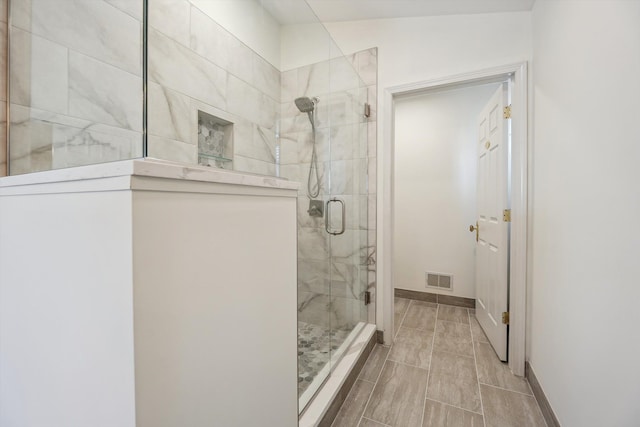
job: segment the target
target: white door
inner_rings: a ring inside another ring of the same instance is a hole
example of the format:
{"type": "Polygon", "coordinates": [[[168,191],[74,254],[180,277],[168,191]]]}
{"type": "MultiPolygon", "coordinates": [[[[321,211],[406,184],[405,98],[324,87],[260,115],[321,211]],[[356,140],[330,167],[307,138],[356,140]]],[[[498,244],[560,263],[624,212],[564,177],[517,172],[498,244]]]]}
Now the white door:
{"type": "Polygon", "coordinates": [[[504,117],[504,108],[507,104],[507,86],[503,83],[495,93],[480,115],[478,122],[478,207],[476,262],[476,316],[498,356],[503,361],[507,361],[507,326],[503,321],[503,313],[508,312],[508,284],[509,224],[504,217],[504,211],[509,208],[508,187],[508,130],[507,121],[504,117]]]}

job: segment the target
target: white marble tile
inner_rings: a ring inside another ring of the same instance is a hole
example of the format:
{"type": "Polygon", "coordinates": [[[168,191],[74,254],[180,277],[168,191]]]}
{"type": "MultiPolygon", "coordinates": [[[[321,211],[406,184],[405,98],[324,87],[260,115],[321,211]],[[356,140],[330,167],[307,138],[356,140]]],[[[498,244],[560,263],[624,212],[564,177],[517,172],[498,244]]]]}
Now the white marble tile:
{"type": "Polygon", "coordinates": [[[367,188],[366,176],[367,172],[367,161],[364,159],[358,159],[354,160],[333,161],[331,165],[331,193],[340,195],[361,194],[366,194],[367,188]]]}
{"type": "MultiPolygon", "coordinates": [[[[298,211],[297,218],[299,227],[318,228],[325,228],[325,221],[324,217],[318,217],[310,216],[308,212],[310,205],[310,199],[304,196],[300,197],[299,195],[298,200],[298,211]]],[[[315,199],[322,201],[324,207],[326,203],[328,196],[320,196],[315,199]]]]}
{"type": "Polygon", "coordinates": [[[270,129],[274,129],[277,121],[277,112],[279,104],[250,85],[232,75],[229,75],[228,84],[228,101],[227,108],[230,113],[237,115],[263,127],[270,129]]]}
{"type": "Polygon", "coordinates": [[[304,96],[313,97],[331,93],[330,76],[330,68],[328,60],[313,65],[302,67],[298,69],[298,89],[299,93],[296,97],[304,96]]]}
{"type": "Polygon", "coordinates": [[[287,71],[281,73],[281,97],[280,99],[282,103],[289,102],[293,102],[298,96],[298,69],[295,69],[287,71]]]}
{"type": "Polygon", "coordinates": [[[373,158],[377,157],[377,121],[371,121],[367,123],[367,137],[368,145],[367,154],[369,158],[373,158]]]}
{"type": "MultiPolygon", "coordinates": [[[[10,12],[11,22],[11,26],[15,28],[19,28],[27,31],[31,31],[31,20],[32,0],[25,0],[17,1],[12,0],[11,8],[10,12]]],[[[6,2],[8,0],[2,0],[6,2]]]]}
{"type": "Polygon", "coordinates": [[[68,110],[68,49],[58,44],[19,29],[13,29],[11,54],[12,58],[11,66],[12,70],[11,88],[12,102],[27,106],[43,109],[59,113],[66,114],[68,110]]]}
{"type": "Polygon", "coordinates": [[[227,74],[224,70],[199,56],[189,49],[152,29],[149,29],[149,80],[155,82],[225,111],[227,94],[227,74]]]}
{"type": "Polygon", "coordinates": [[[7,114],[7,106],[6,102],[0,102],[0,177],[6,176],[7,172],[7,144],[6,136],[7,124],[6,120],[7,114]]]}
{"type": "Polygon", "coordinates": [[[187,0],[148,0],[148,14],[149,26],[161,32],[186,47],[190,47],[191,3],[187,0]]]}
{"type": "Polygon", "coordinates": [[[322,228],[312,228],[300,227],[298,230],[298,258],[300,259],[322,261],[327,260],[329,256],[328,237],[326,231],[322,228]]]}
{"type": "Polygon", "coordinates": [[[331,314],[327,309],[330,303],[330,299],[328,295],[311,292],[300,291],[302,292],[298,292],[298,320],[316,325],[329,327],[331,323],[331,314]]]}
{"type": "Polygon", "coordinates": [[[298,164],[298,133],[290,133],[288,134],[281,134],[278,140],[279,152],[280,158],[279,156],[280,165],[285,165],[298,164]]]}
{"type": "Polygon", "coordinates": [[[193,144],[183,142],[155,136],[149,134],[147,147],[148,157],[192,164],[197,164],[197,147],[193,144]]]}
{"type": "Polygon", "coordinates": [[[142,131],[142,110],[143,98],[141,78],[78,53],[69,52],[69,114],[81,118],[88,120],[138,131],[142,131]]]}
{"type": "Polygon", "coordinates": [[[235,150],[235,154],[238,155],[275,164],[275,157],[276,137],[274,131],[255,125],[251,125],[251,137],[243,137],[234,141],[235,150]]]}
{"type": "Polygon", "coordinates": [[[372,48],[356,53],[357,61],[357,69],[360,76],[366,86],[377,85],[377,70],[378,66],[377,55],[377,48],[372,48]]]}
{"type": "Polygon", "coordinates": [[[314,260],[302,259],[298,261],[298,283],[300,287],[300,290],[328,295],[329,293],[329,283],[330,271],[329,260],[314,260]]]}
{"type": "Polygon", "coordinates": [[[331,143],[329,134],[330,128],[325,128],[323,129],[316,129],[315,138],[315,143],[314,140],[314,135],[311,130],[298,133],[298,163],[310,163],[312,158],[313,148],[315,147],[317,159],[320,162],[328,162],[330,159],[330,155],[331,143]]]}
{"type": "Polygon", "coordinates": [[[139,21],[142,21],[143,15],[143,0],[104,0],[108,3],[126,13],[133,17],[139,21]]]}
{"type": "Polygon", "coordinates": [[[367,101],[370,105],[371,112],[368,118],[369,121],[377,121],[377,85],[367,87],[367,101]]]}
{"type": "Polygon", "coordinates": [[[148,82],[148,134],[161,137],[181,141],[185,143],[193,143],[192,137],[193,127],[197,125],[197,118],[192,114],[191,99],[183,94],[169,89],[153,82],[148,82]]]}
{"type": "Polygon", "coordinates": [[[225,70],[229,70],[229,65],[230,37],[232,37],[227,31],[207,15],[197,8],[192,6],[191,11],[190,42],[190,47],[197,53],[225,70]]]}
{"type": "Polygon", "coordinates": [[[122,11],[103,1],[69,0],[62,1],[40,0],[31,0],[31,19],[30,28],[33,33],[41,36],[135,74],[141,75],[142,65],[142,34],[140,21],[122,11]]]}
{"type": "Polygon", "coordinates": [[[333,262],[339,262],[358,265],[363,264],[366,259],[366,249],[368,240],[367,231],[353,230],[347,230],[341,235],[331,237],[331,254],[333,262]]]}
{"type": "Polygon", "coordinates": [[[330,85],[332,93],[351,90],[360,87],[361,81],[355,69],[347,57],[338,57],[340,58],[335,58],[330,61],[330,85]]]}
{"type": "Polygon", "coordinates": [[[332,93],[328,98],[328,109],[329,121],[331,126],[339,126],[358,123],[362,121],[363,111],[364,105],[360,103],[359,95],[359,91],[357,90],[344,91],[332,93]]]}
{"type": "Polygon", "coordinates": [[[356,124],[352,124],[348,125],[331,127],[331,160],[350,160],[361,157],[360,154],[360,125],[356,124]]]}
{"type": "MultiPolygon", "coordinates": [[[[329,162],[323,162],[319,161],[317,165],[320,178],[320,186],[319,197],[323,197],[328,191],[330,183],[330,166],[329,162]]],[[[299,181],[301,184],[299,188],[298,194],[302,196],[308,196],[308,191],[307,184],[311,163],[300,164],[299,172],[300,174],[299,181]]],[[[315,185],[316,181],[315,170],[312,176],[312,185],[315,185]]]]}
{"type": "Polygon", "coordinates": [[[253,56],[253,76],[252,80],[254,87],[274,100],[279,103],[280,101],[281,82],[280,73],[276,68],[267,61],[255,53],[253,56]]]}
{"type": "Polygon", "coordinates": [[[236,171],[262,175],[275,176],[275,164],[242,156],[234,155],[234,170],[236,171]]]}

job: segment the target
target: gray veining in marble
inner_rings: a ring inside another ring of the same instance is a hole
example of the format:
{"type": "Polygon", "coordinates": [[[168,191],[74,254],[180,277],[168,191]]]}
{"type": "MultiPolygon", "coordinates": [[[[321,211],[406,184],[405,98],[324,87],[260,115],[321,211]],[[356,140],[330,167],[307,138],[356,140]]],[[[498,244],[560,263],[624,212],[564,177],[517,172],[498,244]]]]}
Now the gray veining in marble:
{"type": "Polygon", "coordinates": [[[186,47],[190,47],[191,3],[187,0],[149,0],[148,9],[148,14],[149,26],[159,31],[186,47]]]}
{"type": "Polygon", "coordinates": [[[149,134],[165,138],[177,140],[185,143],[192,142],[193,121],[191,103],[191,99],[177,92],[150,81],[148,87],[148,128],[149,134]]]}
{"type": "Polygon", "coordinates": [[[108,3],[126,13],[141,22],[143,18],[143,2],[140,0],[104,0],[108,3]]]}
{"type": "Polygon", "coordinates": [[[142,82],[141,78],[78,53],[69,52],[69,112],[72,116],[138,131],[142,131],[142,82]],[[101,76],[97,80],[96,76],[101,76]]]}
{"type": "Polygon", "coordinates": [[[142,66],[142,42],[141,22],[124,12],[101,0],[86,1],[78,0],[53,1],[48,0],[31,0],[31,5],[25,4],[31,10],[20,10],[22,2],[12,2],[13,25],[58,43],[134,74],[141,76],[142,66]],[[14,16],[13,6],[17,6],[14,16]]]}
{"type": "Polygon", "coordinates": [[[197,146],[193,144],[183,142],[159,137],[152,135],[148,135],[148,156],[154,158],[186,163],[193,164],[197,164],[197,146]]]}
{"type": "Polygon", "coordinates": [[[150,80],[199,100],[215,107],[225,110],[227,106],[226,102],[227,94],[227,74],[224,70],[194,53],[194,52],[155,30],[150,27],[149,32],[149,76],[150,80]]]}

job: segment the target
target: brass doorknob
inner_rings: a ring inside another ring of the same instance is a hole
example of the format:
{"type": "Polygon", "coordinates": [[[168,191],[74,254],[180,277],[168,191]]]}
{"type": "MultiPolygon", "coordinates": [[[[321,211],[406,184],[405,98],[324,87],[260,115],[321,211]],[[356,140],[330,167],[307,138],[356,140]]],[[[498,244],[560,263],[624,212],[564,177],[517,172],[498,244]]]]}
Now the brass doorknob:
{"type": "Polygon", "coordinates": [[[476,236],[476,240],[478,243],[479,239],[479,230],[478,223],[477,221],[474,227],[474,225],[470,225],[469,227],[469,231],[472,232],[474,232],[475,230],[476,236]]]}

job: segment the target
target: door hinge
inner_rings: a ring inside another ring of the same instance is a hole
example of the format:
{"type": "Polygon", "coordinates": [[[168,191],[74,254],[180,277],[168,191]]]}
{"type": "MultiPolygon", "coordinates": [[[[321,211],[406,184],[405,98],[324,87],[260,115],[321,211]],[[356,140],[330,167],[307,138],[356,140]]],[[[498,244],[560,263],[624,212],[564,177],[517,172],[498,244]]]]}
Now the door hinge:
{"type": "Polygon", "coordinates": [[[509,106],[504,107],[503,112],[503,117],[506,119],[510,119],[511,117],[511,105],[507,105],[509,106]]]}
{"type": "Polygon", "coordinates": [[[502,323],[506,325],[509,325],[509,312],[503,312],[502,315],[502,323]]]}
{"type": "Polygon", "coordinates": [[[365,103],[364,106],[364,117],[369,118],[371,115],[371,106],[369,103],[365,103]]]}
{"type": "Polygon", "coordinates": [[[364,294],[364,304],[365,306],[371,304],[371,293],[370,291],[366,291],[364,294]]]}
{"type": "Polygon", "coordinates": [[[511,222],[511,209],[505,209],[503,212],[503,221],[506,222],[511,222]]]}

